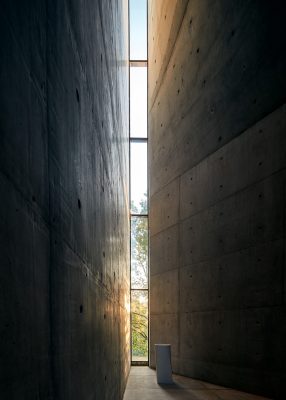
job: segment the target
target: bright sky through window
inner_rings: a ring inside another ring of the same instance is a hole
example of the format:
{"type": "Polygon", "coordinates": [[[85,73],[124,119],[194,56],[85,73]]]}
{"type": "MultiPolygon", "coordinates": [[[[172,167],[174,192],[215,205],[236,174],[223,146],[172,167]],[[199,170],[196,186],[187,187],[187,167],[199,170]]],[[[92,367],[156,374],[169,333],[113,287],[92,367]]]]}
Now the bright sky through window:
{"type": "Polygon", "coordinates": [[[147,191],[147,143],[137,142],[131,142],[131,166],[130,164],[131,174],[131,211],[133,213],[145,213],[148,211],[142,209],[141,203],[146,201],[147,191]]]}
{"type": "Polygon", "coordinates": [[[130,137],[147,137],[147,67],[131,67],[130,70],[130,137]]]}
{"type": "Polygon", "coordinates": [[[147,0],[130,0],[130,60],[147,60],[147,11],[146,13],[147,5],[147,0]]]}

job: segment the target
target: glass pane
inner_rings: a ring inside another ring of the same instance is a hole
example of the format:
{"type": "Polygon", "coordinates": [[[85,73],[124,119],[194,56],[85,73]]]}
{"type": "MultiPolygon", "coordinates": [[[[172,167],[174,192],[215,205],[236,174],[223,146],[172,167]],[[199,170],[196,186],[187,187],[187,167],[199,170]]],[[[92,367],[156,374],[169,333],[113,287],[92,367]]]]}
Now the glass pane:
{"type": "Polygon", "coordinates": [[[130,137],[142,137],[147,138],[147,67],[139,66],[141,67],[130,67],[130,137]]]}
{"type": "Polygon", "coordinates": [[[147,0],[130,0],[130,60],[146,60],[147,58],[147,0]]]}
{"type": "Polygon", "coordinates": [[[130,181],[131,189],[131,213],[140,214],[146,214],[148,209],[147,198],[147,142],[131,142],[130,157],[130,167],[131,183],[130,181]]]}
{"type": "Polygon", "coordinates": [[[131,323],[132,345],[132,361],[148,361],[148,291],[133,290],[131,293],[131,323]]]}
{"type": "Polygon", "coordinates": [[[148,217],[132,217],[131,220],[131,289],[148,289],[148,217]]]}

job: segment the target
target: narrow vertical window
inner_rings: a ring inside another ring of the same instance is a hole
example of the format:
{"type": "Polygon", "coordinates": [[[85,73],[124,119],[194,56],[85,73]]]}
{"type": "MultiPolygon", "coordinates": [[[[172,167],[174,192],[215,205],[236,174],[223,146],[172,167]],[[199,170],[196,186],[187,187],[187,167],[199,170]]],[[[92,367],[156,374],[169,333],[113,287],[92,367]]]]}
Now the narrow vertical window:
{"type": "Polygon", "coordinates": [[[130,221],[131,281],[131,291],[130,295],[131,305],[131,365],[148,365],[149,361],[149,254],[148,205],[147,142],[147,25],[147,0],[129,0],[129,30],[130,46],[129,65],[130,87],[130,202],[130,221]]]}

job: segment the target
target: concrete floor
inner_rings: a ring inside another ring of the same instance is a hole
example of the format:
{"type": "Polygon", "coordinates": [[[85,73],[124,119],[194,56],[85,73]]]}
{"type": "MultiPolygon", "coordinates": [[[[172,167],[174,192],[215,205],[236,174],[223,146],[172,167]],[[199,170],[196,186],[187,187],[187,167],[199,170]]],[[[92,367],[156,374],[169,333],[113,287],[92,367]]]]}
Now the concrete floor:
{"type": "Polygon", "coordinates": [[[184,400],[266,400],[265,397],[258,396],[215,385],[205,382],[177,375],[174,375],[174,385],[158,385],[156,381],[156,372],[148,367],[132,367],[129,377],[124,397],[124,400],[155,400],[153,399],[163,400],[177,399],[184,400]]]}

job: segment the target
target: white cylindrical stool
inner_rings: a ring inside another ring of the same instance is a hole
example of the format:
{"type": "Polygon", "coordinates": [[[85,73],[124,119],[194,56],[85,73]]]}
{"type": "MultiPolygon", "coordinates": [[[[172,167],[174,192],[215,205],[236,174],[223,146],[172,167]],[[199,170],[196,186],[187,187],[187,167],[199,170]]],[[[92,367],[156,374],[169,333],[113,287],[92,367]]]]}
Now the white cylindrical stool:
{"type": "Polygon", "coordinates": [[[160,384],[172,384],[173,382],[172,376],[171,357],[171,345],[169,344],[155,344],[156,365],[157,383],[160,384]]]}

